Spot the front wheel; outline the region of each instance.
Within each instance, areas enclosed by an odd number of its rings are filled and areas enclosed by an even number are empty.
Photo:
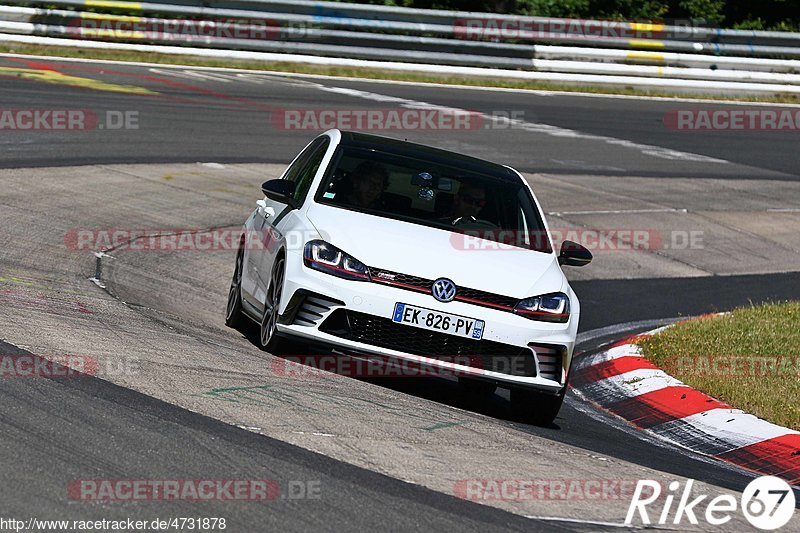
[[[285,260],[282,256],[274,265],[266,295],[264,310],[260,326],[260,332],[259,339],[261,348],[275,354],[279,353],[281,346],[281,340],[276,333],[280,302],[283,289],[285,268]]]
[[[230,285],[227,304],[225,322],[226,326],[236,329],[240,327],[245,322],[245,317],[242,309],[241,292],[241,284],[243,268],[243,250],[240,248],[237,254],[234,272]]]
[[[515,417],[525,422],[540,426],[547,426],[552,424],[561,408],[567,387],[559,395],[552,395],[525,389],[511,389],[510,393],[511,404]]]

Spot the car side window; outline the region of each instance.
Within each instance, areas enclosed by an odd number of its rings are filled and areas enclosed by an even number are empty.
[[[303,168],[308,159],[315,149],[318,138],[307,146],[287,169],[284,173],[283,178],[292,181],[296,181],[297,176]]]
[[[313,181],[330,143],[329,137],[325,136],[315,140],[303,154],[304,158],[301,165],[297,166],[301,169],[290,176],[288,171],[286,178],[296,182],[294,197],[298,204],[303,203],[309,191]],[[294,169],[294,167],[290,171]]]

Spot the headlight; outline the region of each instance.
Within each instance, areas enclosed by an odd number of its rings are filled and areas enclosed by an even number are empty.
[[[304,263],[307,267],[339,277],[352,280],[369,281],[370,279],[369,269],[364,264],[330,244],[321,240],[314,240],[309,242],[305,245],[304,252]]]
[[[521,315],[533,320],[560,323],[566,323],[569,319],[569,299],[567,295],[563,293],[554,293],[545,295],[528,298],[521,301],[514,307],[514,313]]]

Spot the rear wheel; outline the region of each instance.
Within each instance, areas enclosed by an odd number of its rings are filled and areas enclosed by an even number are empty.
[[[259,340],[261,348],[272,353],[279,353],[282,343],[280,338],[276,333],[277,322],[279,315],[279,306],[283,288],[285,268],[285,259],[281,256],[274,265],[266,295],[264,310],[260,326],[260,331]]]
[[[551,395],[525,389],[511,389],[510,394],[512,409],[516,418],[528,423],[541,426],[547,426],[553,423],[563,403],[566,389],[557,395]]]
[[[242,309],[241,292],[241,284],[243,268],[243,251],[241,247],[237,253],[236,259],[235,268],[229,290],[227,305],[225,322],[226,326],[236,329],[240,327],[245,322],[245,317]]]

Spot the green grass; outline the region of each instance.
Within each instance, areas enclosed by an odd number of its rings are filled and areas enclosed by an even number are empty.
[[[639,96],[678,97],[684,98],[777,103],[800,103],[800,95],[778,95],[743,97],[723,97],[712,95],[688,95],[666,91],[650,91],[627,87],[577,86],[509,79],[427,74],[356,67],[334,67],[293,63],[222,59],[143,52],[48,46],[4,43],[0,45],[0,53],[11,53],[59,57],[103,59],[108,60],[165,64],[178,64],[190,66],[225,67],[356,78],[459,85],[475,87],[493,87],[517,89],[558,91]]]
[[[736,309],[729,314],[681,323],[641,342],[644,355],[665,371],[689,385],[735,407],[785,427],[800,430],[800,302],[787,302]]]

